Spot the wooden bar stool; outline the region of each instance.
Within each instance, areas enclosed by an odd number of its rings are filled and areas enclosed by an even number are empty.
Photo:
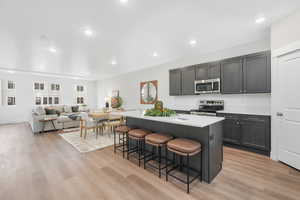
[[[114,152],[115,154],[117,150],[121,151],[123,155],[123,159],[125,156],[125,152],[127,152],[128,148],[128,132],[134,128],[124,125],[123,125],[115,128],[113,132],[114,134]],[[116,137],[117,133],[119,137],[119,141],[117,145],[116,138]],[[126,145],[126,150],[125,148]]]
[[[199,177],[202,182],[202,160],[201,149],[201,145],[198,141],[182,138],[178,138],[173,140],[172,140],[167,143],[167,147],[166,158],[168,155],[168,151],[173,152],[173,160],[174,166],[170,169],[169,170],[167,165],[166,170],[166,181],[168,181],[168,177],[169,175],[178,180],[186,184],[187,184],[187,193],[189,193],[190,189],[189,187],[192,182]],[[190,156],[193,156],[197,154],[199,154],[200,158],[200,162],[199,165],[201,166],[201,170],[196,170],[191,168],[190,165]],[[179,177],[169,173],[179,167],[181,172],[184,167],[186,170],[186,180],[184,180]],[[180,158],[180,162],[179,166],[177,163],[175,166],[175,158],[176,154]],[[190,181],[190,172],[191,170],[197,173],[196,177],[195,175]],[[182,158],[185,157],[186,159],[186,165],[182,165]]]
[[[153,133],[145,136],[145,143],[152,146],[152,152],[149,154],[144,156],[144,167],[146,170],[146,166],[149,161],[158,159],[157,164],[158,162],[158,167],[155,166],[150,164],[149,165],[154,168],[158,169],[159,173],[159,179],[161,176],[161,170],[165,168],[168,163],[167,161],[165,164],[165,166],[161,166],[162,162],[162,149],[163,147],[166,151],[166,146],[167,142],[171,140],[173,137],[167,134],[161,133]],[[155,149],[158,153],[158,157],[157,154],[155,152]]]
[[[139,167],[142,159],[143,161],[144,157],[144,156],[141,155],[144,154],[145,146],[145,136],[151,133],[151,131],[142,129],[133,129],[128,132],[128,136],[130,140],[136,141],[136,145],[135,146],[131,148],[129,143],[129,147],[127,153],[127,159],[129,159],[130,154],[138,152],[138,157]],[[130,142],[129,140],[128,143]]]

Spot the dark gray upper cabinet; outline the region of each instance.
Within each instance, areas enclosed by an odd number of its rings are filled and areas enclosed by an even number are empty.
[[[255,93],[270,93],[271,91],[271,55],[270,51],[266,51],[248,55],[227,59],[217,62],[205,63],[183,68],[180,69],[170,70],[170,96],[185,95],[194,95],[194,80],[203,80],[221,78],[221,93],[226,94]]]
[[[210,62],[212,63],[208,63],[200,64],[195,66],[196,74],[196,80],[200,80],[215,79],[220,78],[220,62]]]
[[[182,76],[181,85],[181,90],[182,88],[181,94],[184,95],[194,95],[194,91],[195,73],[195,66],[188,66],[190,67],[182,68],[181,71],[181,78]]]
[[[244,77],[244,93],[270,93],[271,91],[271,76],[270,78],[271,73],[270,52],[260,52],[262,53],[258,53],[250,55],[245,56],[244,59],[243,71]]]
[[[205,64],[200,64],[195,66],[196,78],[196,80],[207,80],[208,78],[209,68],[209,64],[207,63],[203,63]]]
[[[176,69],[174,70],[170,70],[169,73],[169,92],[170,96],[177,96],[181,95],[181,71],[180,69]]]
[[[221,86],[222,90],[221,92],[225,94],[234,94],[243,93],[243,59],[242,57],[238,57],[236,58],[228,59],[223,61],[221,64]]]
[[[208,72],[208,79],[215,79],[220,78],[220,62],[211,62],[213,63],[209,63]]]

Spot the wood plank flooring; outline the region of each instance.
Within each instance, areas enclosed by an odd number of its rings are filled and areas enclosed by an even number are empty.
[[[239,200],[243,199],[284,200],[300,199],[300,172],[285,165],[256,154],[224,147],[224,163],[222,171],[212,184],[208,184],[197,182],[191,185],[191,195],[185,194],[185,187],[181,184],[174,181],[170,182],[160,179],[152,172],[138,167],[135,163],[124,160],[120,154],[114,154],[112,147],[89,153],[81,154],[65,141],[57,133],[50,133],[39,135],[33,135],[28,124],[5,125],[0,126],[0,200],[7,200],[96,200],[116,200],[120,199],[129,200],[151,200],[194,199]]]

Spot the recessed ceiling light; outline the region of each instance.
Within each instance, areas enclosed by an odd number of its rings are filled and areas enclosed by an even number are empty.
[[[7,73],[14,74],[16,72],[14,71],[8,70]]]
[[[119,1],[123,4],[125,4],[129,1],[127,0],[121,0]]]
[[[153,52],[153,57],[157,57],[158,55],[158,53],[157,52]]]
[[[54,47],[49,47],[49,49],[48,50],[52,53],[56,53],[57,51],[58,50]]]
[[[254,21],[258,24],[262,23],[266,20],[265,17],[260,17],[258,18]]]
[[[117,63],[117,61],[116,60],[112,60],[111,63],[111,65],[116,65]]]
[[[191,46],[195,46],[197,43],[197,41],[193,39],[189,41],[189,43]]]
[[[84,34],[89,37],[93,36],[94,34],[93,30],[92,30],[89,28],[88,28],[84,30]]]

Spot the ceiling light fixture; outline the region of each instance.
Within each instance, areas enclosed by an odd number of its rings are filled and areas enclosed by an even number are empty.
[[[8,70],[7,73],[14,74],[15,72],[16,71]]]
[[[156,53],[155,51],[153,54],[153,57],[157,57],[158,55],[157,51]]]
[[[116,65],[117,63],[117,61],[116,60],[112,60],[111,63],[111,65]]]
[[[194,40],[190,40],[189,44],[193,47],[197,44],[197,41],[193,39]]]
[[[49,49],[48,50],[52,53],[56,53],[57,51],[57,49],[53,47],[49,47]]]
[[[89,28],[88,28],[84,30],[84,34],[89,37],[93,36],[94,34],[93,30],[92,30]]]
[[[120,3],[124,4],[128,3],[128,0],[120,0]]]
[[[266,20],[265,17],[260,17],[258,18],[254,21],[258,24],[262,23]]]

